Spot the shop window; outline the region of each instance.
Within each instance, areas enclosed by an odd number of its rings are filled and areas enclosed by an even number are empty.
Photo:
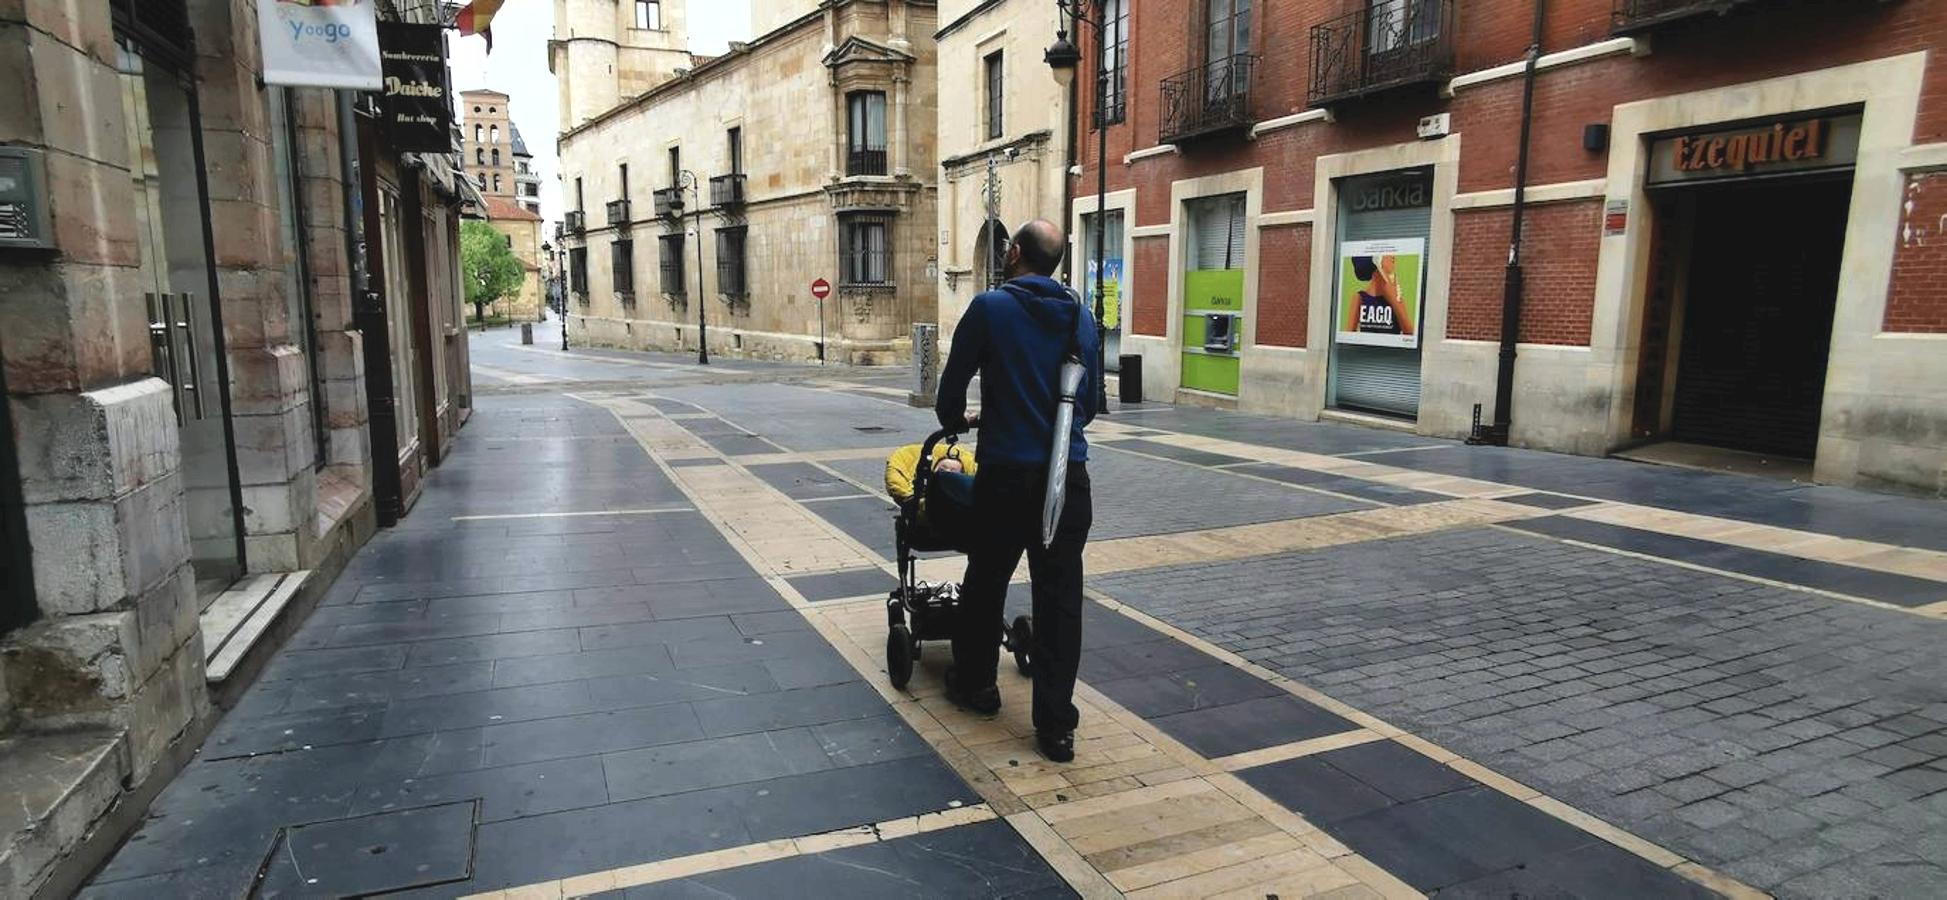
[[[743,227],[718,228],[716,248],[719,290],[725,296],[742,298],[748,295],[746,276],[746,247],[747,229]]]
[[[845,284],[876,285],[890,283],[890,271],[891,251],[889,241],[890,220],[885,216],[853,214],[841,217],[841,277]]]
[[[1004,88],[1005,84],[1004,55],[1002,51],[996,51],[984,59],[985,83],[985,92],[986,138],[990,140],[1001,138],[1004,134]]]
[[[886,107],[886,94],[879,91],[859,91],[848,94],[848,153],[846,174],[850,176],[887,174]]]
[[[673,297],[686,295],[685,249],[685,236],[681,234],[663,235],[659,240],[659,256],[662,292]]]

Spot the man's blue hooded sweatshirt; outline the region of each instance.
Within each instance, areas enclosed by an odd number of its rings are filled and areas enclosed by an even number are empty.
[[[1028,274],[975,297],[956,327],[936,402],[937,417],[944,427],[957,428],[964,423],[967,389],[976,371],[981,375],[981,417],[978,442],[978,461],[1040,467],[1049,463],[1060,367],[1073,342],[1086,364],[1087,374],[1077,397],[1069,453],[1071,463],[1088,459],[1083,427],[1093,419],[1100,372],[1094,318],[1061,284],[1045,276]]]

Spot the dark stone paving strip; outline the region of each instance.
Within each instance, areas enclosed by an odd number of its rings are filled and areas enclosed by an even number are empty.
[[[1221,466],[1249,462],[1246,458],[1176,446],[1169,444],[1140,439],[1126,439],[1104,445],[1119,450],[1144,454],[1202,466]]]
[[[1595,504],[1599,501],[1553,493],[1539,492],[1532,492],[1497,498],[1501,501],[1515,503],[1545,509],[1558,510],[1576,508]]]
[[[1080,675],[1082,680],[1206,757],[1213,758],[1353,730],[1356,726],[1187,644],[1164,635],[1090,601],[1085,604],[1084,649]]]
[[[1707,897],[1713,894],[1641,858],[1592,837],[1540,811],[1490,789],[1410,749],[1388,740],[1242,770],[1238,776],[1422,892],[1467,896],[1608,897]]]
[[[1230,470],[1291,484],[1306,486],[1389,505],[1399,506],[1448,501],[1456,498],[1450,496],[1363,480],[1356,478],[1279,464],[1255,463],[1235,467]]]
[[[1855,596],[1911,608],[1947,600],[1947,583],[1814,560],[1610,524],[1565,517],[1546,517],[1507,524],[1509,528],[1554,537],[1570,539],[1752,576]]]
[[[771,897],[800,896],[813,889],[818,895],[851,897],[1048,898],[1076,896],[1039,855],[1004,822],[988,821],[919,835],[714,872],[685,879],[594,895],[602,900],[643,900],[680,897]]]
[[[857,487],[839,477],[808,463],[792,462],[750,466],[747,470],[794,500],[804,500],[857,495],[861,492]]]
[[[814,602],[887,593],[897,586],[897,578],[876,567],[786,578],[786,581],[809,601]]]

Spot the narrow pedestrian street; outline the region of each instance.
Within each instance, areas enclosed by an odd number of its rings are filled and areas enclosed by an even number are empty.
[[[887,454],[933,430],[932,412],[906,404],[908,372],[562,350],[552,321],[525,347],[514,329],[472,333],[473,417],[402,523],[370,540],[82,896],[1171,896],[1942,896],[1947,884],[1947,505],[1858,491],[1437,440],[1410,434],[1152,403],[1118,408],[1090,428],[1095,496],[1076,762],[1054,766],[1035,753],[1025,677],[1002,668],[1003,713],[986,720],[944,702],[945,644],[927,644],[908,692],[885,677],[886,594],[894,585],[893,509],[881,484]],[[930,554],[921,577],[956,581],[963,558]]]

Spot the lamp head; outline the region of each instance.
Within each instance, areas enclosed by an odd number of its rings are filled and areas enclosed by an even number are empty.
[[[1045,51],[1044,60],[1050,66],[1058,82],[1065,88],[1072,82],[1081,61],[1081,51],[1069,38],[1066,30],[1058,30],[1056,41]]]

